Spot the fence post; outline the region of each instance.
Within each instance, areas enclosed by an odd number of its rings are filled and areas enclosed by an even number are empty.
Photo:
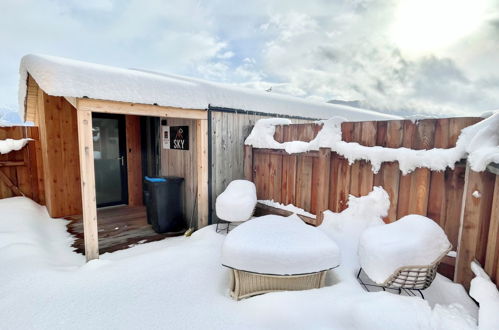
[[[323,211],[328,210],[329,194],[330,168],[331,148],[319,148],[319,159],[318,166],[317,170],[321,178],[318,182],[317,192],[316,207],[316,224],[317,226],[321,224],[323,220]]]
[[[463,200],[461,214],[454,281],[460,283],[467,289],[469,289],[470,281],[474,277],[469,264],[476,258],[482,264],[485,256],[487,241],[487,237],[490,221],[494,182],[495,176],[491,173],[486,171],[482,172],[475,172],[470,169],[469,164],[467,164],[465,176],[465,185],[463,193]]]
[[[253,181],[253,147],[250,145],[244,145],[244,178],[249,181]]]

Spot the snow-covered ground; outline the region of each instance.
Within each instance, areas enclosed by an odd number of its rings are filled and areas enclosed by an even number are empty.
[[[66,221],[49,218],[45,209],[25,198],[0,199],[0,328],[7,329],[265,329],[475,329],[479,310],[461,286],[439,275],[425,294],[427,300],[384,292],[366,293],[355,277],[358,265],[355,248],[361,231],[368,224],[359,220],[347,222],[351,215],[364,215],[371,222],[384,210],[383,201],[380,207],[371,204],[375,197],[351,199],[352,209],[341,214],[326,213],[322,230],[336,241],[341,250],[343,264],[327,274],[327,287],[308,291],[271,293],[239,301],[231,300],[228,291],[229,278],[227,269],[221,266],[220,254],[225,235],[216,233],[213,225],[197,231],[190,237],[170,238],[162,241],[139,245],[129,249],[102,255],[101,259],[85,264],[84,257],[73,252],[70,246],[73,239],[65,230]]]

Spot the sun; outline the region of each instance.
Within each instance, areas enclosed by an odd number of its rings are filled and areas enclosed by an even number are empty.
[[[486,9],[486,0],[401,0],[396,10],[394,22],[391,28],[390,34],[394,42],[404,51],[410,54],[423,54],[439,50],[448,47],[463,38],[469,35],[478,28],[483,21]]]

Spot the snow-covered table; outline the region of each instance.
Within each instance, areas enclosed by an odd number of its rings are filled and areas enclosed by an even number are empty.
[[[295,215],[287,217],[268,215],[253,219],[237,227],[227,235],[222,248],[222,264],[231,269],[231,297],[238,299],[273,291],[292,290],[302,290],[323,287],[327,270],[337,267],[340,261],[340,252],[337,244],[317,228],[307,225]]]

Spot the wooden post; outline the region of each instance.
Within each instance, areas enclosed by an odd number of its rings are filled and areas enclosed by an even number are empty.
[[[499,175],[495,175],[494,197],[493,198],[492,208],[490,220],[491,221],[489,229],[487,245],[486,259],[485,266],[485,270],[493,280],[495,280],[496,285],[499,285],[499,244],[498,240],[499,236]]]
[[[201,119],[196,121],[196,143],[197,165],[197,202],[198,228],[208,225],[208,166],[211,164],[208,164],[208,127],[206,119]]]
[[[330,164],[331,154],[331,149],[327,148],[319,148],[319,159],[317,171],[321,177],[318,181],[317,193],[316,204],[316,224],[317,226],[321,224],[323,220],[323,212],[328,209],[329,197],[329,193],[330,171],[331,168]]]
[[[253,147],[250,145],[244,145],[244,165],[243,163],[244,169],[244,178],[249,181],[253,181]]]
[[[465,185],[463,195],[463,200],[460,223],[460,227],[454,281],[463,284],[468,290],[473,274],[470,267],[470,263],[476,258],[482,265],[484,263],[487,235],[489,227],[492,203],[492,199],[495,175],[486,171],[478,173],[471,170],[468,163],[466,168],[465,179]]]
[[[78,139],[79,151],[81,183],[84,236],[85,252],[86,260],[88,261],[99,258],[98,235],[97,215],[96,200],[93,142],[92,127],[92,115],[91,111],[77,109],[77,116]]]

